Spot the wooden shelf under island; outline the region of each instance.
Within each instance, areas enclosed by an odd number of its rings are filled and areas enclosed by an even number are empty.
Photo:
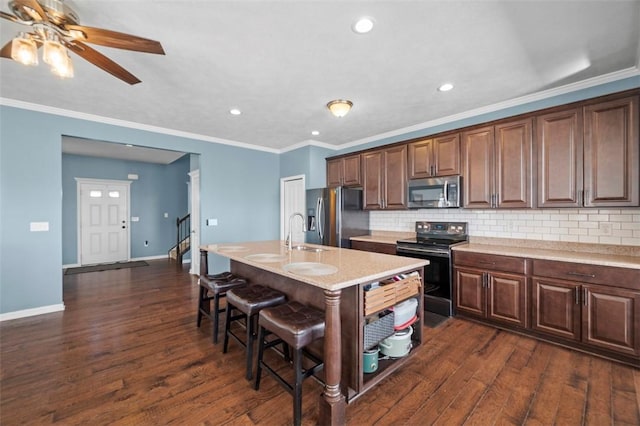
[[[423,302],[422,270],[429,262],[425,260],[354,250],[309,244],[292,249],[287,248],[283,240],[204,245],[200,247],[205,262],[208,252],[229,258],[231,272],[249,279],[251,283],[261,284],[284,292],[288,298],[324,310],[326,326],[324,340],[311,349],[322,357],[325,364],[324,373],[325,389],[320,397],[319,412],[319,424],[344,424],[346,404],[354,400],[406,363],[410,361],[415,350],[422,344]],[[380,361],[377,372],[365,374],[363,370],[364,332],[365,324],[380,312],[412,296],[418,299],[417,320],[413,326],[412,351],[405,357]],[[389,302],[376,305],[375,310],[368,309],[365,314],[365,289],[373,283],[378,283],[405,275],[416,272],[406,283],[395,286],[400,289]]]

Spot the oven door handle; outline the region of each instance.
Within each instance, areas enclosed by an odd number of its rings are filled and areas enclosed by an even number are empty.
[[[413,256],[426,257],[434,257],[449,258],[450,254],[448,252],[442,253],[444,252],[438,252],[418,250],[411,250],[396,248],[396,254]]]

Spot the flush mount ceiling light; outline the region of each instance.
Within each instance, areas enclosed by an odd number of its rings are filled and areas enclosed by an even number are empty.
[[[53,73],[61,77],[73,77],[73,65],[69,56],[69,50],[103,70],[130,84],[135,84],[141,81],[112,60],[90,47],[86,43],[133,51],[160,54],[165,54],[159,42],[131,35],[104,29],[79,25],[78,14],[63,0],[12,0],[7,3],[13,14],[0,11],[0,17],[15,23],[31,27],[32,32],[21,32],[0,49],[0,57],[10,59],[25,65],[38,65],[37,50],[43,45],[43,61],[50,66]]]
[[[314,136],[318,136],[320,133],[319,131],[315,130],[310,133]]]
[[[362,17],[352,25],[352,30],[358,34],[363,34],[367,33],[371,31],[374,25],[374,22],[372,18],[368,17]]]
[[[454,86],[450,83],[446,83],[442,85],[438,88],[438,91],[444,92],[452,90]]]
[[[234,108],[229,111],[229,113],[232,115],[240,115],[241,113],[240,109]]]
[[[349,112],[353,105],[352,101],[339,99],[331,101],[327,104],[327,107],[335,117],[343,117]]]

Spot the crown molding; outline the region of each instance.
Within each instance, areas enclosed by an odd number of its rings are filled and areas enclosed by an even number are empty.
[[[352,148],[363,144],[372,142],[430,128],[466,119],[481,115],[519,106],[538,101],[586,89],[632,77],[640,76],[640,62],[637,66],[633,67],[570,84],[501,102],[483,107],[448,116],[403,128],[375,135],[340,145],[337,150]],[[640,58],[640,51],[638,55]]]
[[[368,143],[373,142],[439,126],[485,114],[494,112],[586,89],[632,77],[640,76],[640,48],[639,48],[637,65],[629,68],[562,86],[456,114],[360,139],[340,145],[333,145],[310,139],[279,149],[263,147],[256,145],[161,127],[149,125],[53,107],[0,97],[0,105],[4,105],[28,110],[112,125],[191,139],[277,154],[280,154],[308,146],[315,146],[336,151],[344,150]]]
[[[54,107],[26,102],[9,98],[0,97],[0,105],[12,107],[55,115],[95,122],[105,124],[145,131],[207,142],[227,145],[278,154],[280,153],[280,149],[269,148],[236,141],[213,137],[162,127],[149,125],[85,113]]]

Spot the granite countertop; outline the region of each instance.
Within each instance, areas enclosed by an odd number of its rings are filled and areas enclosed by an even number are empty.
[[[428,264],[427,260],[404,257],[310,244],[303,244],[306,246],[325,249],[321,252],[314,252],[298,250],[287,250],[284,241],[280,240],[261,241],[203,245],[199,248],[224,257],[278,274],[318,287],[329,290],[336,290],[381,279],[407,271],[420,268]],[[323,268],[333,272],[325,275],[309,275],[291,272],[284,269],[285,265],[298,262],[316,262],[327,266]]]
[[[610,246],[573,243],[566,243],[531,240],[513,240],[501,238],[481,238],[476,239],[472,237],[469,244],[454,246],[451,250],[458,251],[471,252],[538,259],[580,263],[636,269],[640,269],[640,259],[635,248],[623,246]]]
[[[406,232],[384,231],[373,231],[370,235],[351,237],[350,240],[353,240],[367,242],[371,242],[396,245],[397,240],[403,239],[415,238],[415,232]]]

